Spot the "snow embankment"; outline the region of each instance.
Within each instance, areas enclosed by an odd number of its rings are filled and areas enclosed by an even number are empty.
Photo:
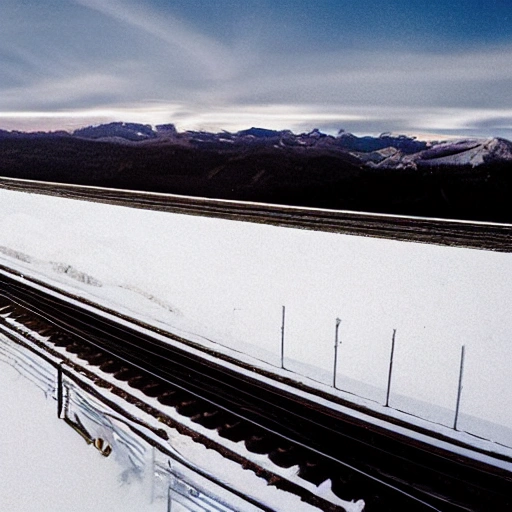
[[[3,363],[0,350],[0,402],[2,406],[0,417],[0,488],[0,510],[12,512],[39,512],[43,511],[66,512],[73,510],[81,512],[96,512],[106,510],[113,512],[138,512],[163,510],[161,503],[150,503],[148,483],[143,479],[132,478],[123,472],[125,468],[112,459],[105,460],[98,452],[88,447],[78,435],[62,421],[57,418],[55,403],[51,400],[45,400],[42,392],[12,367]]]
[[[512,317],[509,313],[509,299],[512,286],[512,254],[376,239],[152,211],[0,190],[0,263],[45,280],[191,339],[280,367],[282,315],[285,306],[285,366],[298,380],[311,379],[329,386],[332,380],[336,319],[340,318],[337,387],[383,404],[385,400],[392,334],[396,328],[396,344],[390,406],[448,426],[452,425],[458,386],[461,346],[466,346],[462,401],[458,428],[512,447],[512,397],[510,393],[512,353]]]

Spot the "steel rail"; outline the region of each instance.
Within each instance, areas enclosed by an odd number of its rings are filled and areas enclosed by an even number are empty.
[[[161,343],[134,330],[109,324],[101,317],[90,312],[79,311],[73,307],[26,285],[16,282],[8,282],[3,276],[1,284],[4,294],[52,321],[56,326],[74,333],[101,348],[126,360],[134,361],[137,366],[199,396],[203,399],[235,414],[264,429],[311,449],[327,459],[355,469],[415,497],[418,502],[425,501],[434,509],[445,510],[487,510],[491,503],[509,506],[512,476],[482,465],[477,467],[441,451],[437,453],[428,447],[367,424],[362,424],[353,419],[319,406],[313,402],[308,403],[280,390],[271,388],[246,377],[242,377],[219,365],[195,360],[175,347]]]
[[[504,252],[512,252],[512,224],[419,217],[410,216],[302,207],[186,196],[79,185],[46,182],[0,177],[0,188],[15,191],[50,195],[65,198],[135,208],[190,215],[204,216],[285,227],[412,242]]]

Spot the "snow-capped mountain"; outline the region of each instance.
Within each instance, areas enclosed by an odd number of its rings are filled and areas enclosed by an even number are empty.
[[[81,129],[74,132],[30,133],[0,131],[0,176],[207,197],[327,208],[411,215],[512,222],[512,201],[508,191],[512,191],[512,143],[503,139],[465,139],[446,141],[424,141],[404,135],[385,134],[361,137],[342,131],[336,135],[325,134],[317,129],[299,135],[287,130],[252,128],[235,132],[178,131],[172,123],[155,127],[133,123],[112,123]]]
[[[377,137],[369,136],[360,137],[342,130],[335,136],[325,134],[316,129],[308,133],[295,134],[289,130],[273,130],[254,127],[234,133],[227,132],[213,133],[202,131],[192,131],[178,132],[173,124],[158,125],[154,129],[149,125],[116,122],[97,126],[92,126],[76,130],[70,135],[77,138],[127,144],[140,143],[175,143],[194,147],[205,146],[231,150],[236,147],[310,148],[317,151],[322,149],[352,155],[362,164],[374,168],[410,168],[421,168],[451,166],[467,166],[474,167],[497,161],[512,161],[512,142],[500,138],[484,139],[463,139],[451,141],[428,142],[404,135],[395,136],[389,133],[384,133]],[[0,136],[6,137],[8,132],[2,132]]]
[[[512,142],[497,137],[491,139],[464,139],[448,142],[433,143],[428,147],[412,154],[408,154],[394,146],[390,146],[384,149],[358,156],[367,162],[368,166],[392,169],[393,168],[425,168],[434,167],[467,166],[474,167],[495,162],[501,162],[512,161]]]

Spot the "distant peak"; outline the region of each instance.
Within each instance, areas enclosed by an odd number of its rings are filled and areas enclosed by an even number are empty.
[[[96,140],[99,139],[108,140],[114,138],[135,142],[155,138],[156,135],[151,126],[137,123],[115,122],[104,124],[94,126],[90,126],[78,129],[73,132],[73,136],[83,138]]]
[[[235,134],[238,136],[252,136],[258,138],[265,138],[278,137],[285,133],[289,131],[280,131],[263,128],[253,127],[245,130],[239,131]]]

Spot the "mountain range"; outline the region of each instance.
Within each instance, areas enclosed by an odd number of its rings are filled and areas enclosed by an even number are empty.
[[[512,142],[500,138],[423,141],[409,136],[384,133],[377,137],[359,137],[341,130],[336,136],[325,134],[316,129],[308,133],[296,134],[290,131],[253,128],[232,133],[228,132],[178,131],[173,124],[153,126],[134,123],[117,122],[82,128],[71,132],[24,132],[0,130],[0,175],[22,178],[202,196],[339,209],[505,222],[512,222]]]

